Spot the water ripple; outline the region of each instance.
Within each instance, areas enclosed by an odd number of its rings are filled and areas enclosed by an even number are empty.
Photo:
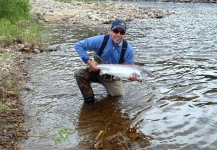
[[[144,5],[167,9],[176,13],[163,19],[141,19],[135,20],[129,24],[127,39],[133,46],[135,50],[135,64],[139,65],[149,71],[155,76],[151,79],[146,79],[143,83],[133,82],[125,82],[126,95],[116,101],[108,97],[103,87],[93,83],[95,93],[100,100],[93,109],[83,105],[82,98],[73,76],[75,70],[87,66],[80,60],[72,45],[79,40],[91,36],[107,32],[107,28],[102,26],[98,27],[89,27],[69,25],[53,25],[52,46],[60,46],[61,50],[45,54],[39,54],[35,56],[27,66],[31,79],[29,84],[32,89],[32,91],[24,96],[24,100],[28,101],[26,109],[32,117],[29,124],[33,127],[31,135],[46,133],[47,137],[43,139],[32,138],[22,149],[28,149],[31,144],[36,145],[40,142],[42,147],[49,149],[81,149],[88,146],[88,141],[90,141],[98,131],[105,128],[105,125],[115,112],[114,124],[107,136],[108,140],[119,135],[123,135],[123,131],[130,126],[136,126],[143,134],[148,136],[151,144],[148,146],[133,145],[138,149],[215,149],[217,146],[217,140],[213,137],[217,136],[216,102],[217,94],[217,69],[216,64],[217,48],[217,13],[215,4],[190,4],[170,3],[132,2],[136,5]],[[54,146],[51,139],[56,129],[63,126],[69,127],[72,131],[69,141],[75,141],[71,143],[64,143],[60,146]],[[34,116],[38,109],[42,111],[38,116]]]

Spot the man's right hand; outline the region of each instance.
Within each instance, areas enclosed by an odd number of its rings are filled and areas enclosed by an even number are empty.
[[[97,64],[99,64],[95,61],[88,60],[87,63],[88,64],[91,71],[96,72],[100,69],[97,68]]]

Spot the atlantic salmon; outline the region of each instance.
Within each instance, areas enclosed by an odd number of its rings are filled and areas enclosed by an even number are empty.
[[[148,77],[153,77],[153,75],[146,70],[136,65],[122,64],[98,64],[97,66],[100,70],[100,75],[107,74],[115,76],[122,78],[126,78],[127,79],[133,75],[135,75],[136,76],[138,80],[142,80],[147,78]]]

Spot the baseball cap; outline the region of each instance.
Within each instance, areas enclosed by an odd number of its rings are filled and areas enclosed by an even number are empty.
[[[124,20],[120,19],[115,19],[117,20],[113,21],[112,26],[112,30],[118,28],[122,28],[125,32],[126,30],[126,22]]]

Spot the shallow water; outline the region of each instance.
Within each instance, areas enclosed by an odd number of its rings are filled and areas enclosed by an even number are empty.
[[[86,67],[74,50],[73,46],[75,42],[86,37],[107,32],[109,26],[93,27],[80,27],[73,25],[52,25],[53,32],[52,37],[51,47],[60,47],[59,51],[35,55],[26,65],[31,79],[27,85],[33,90],[22,93],[22,98],[25,103],[25,110],[28,115],[27,125],[31,128],[30,136],[28,140],[21,144],[21,150],[48,150],[52,149],[61,150],[84,150],[88,149],[95,139],[100,130],[105,130],[102,140],[103,146],[107,149],[114,149],[118,144],[135,150],[144,149],[216,149],[217,145],[217,119],[216,114],[217,104],[216,100],[217,96],[217,57],[217,17],[216,4],[194,4],[138,2],[134,5],[141,5],[150,6],[167,9],[176,13],[161,19],[149,19],[135,20],[129,24],[129,28],[127,36],[128,42],[132,44],[135,50],[135,60],[137,64],[154,74],[154,78],[147,78],[144,83],[132,82],[125,82],[126,95],[120,98],[109,97],[103,87],[97,84],[93,84],[94,90],[98,100],[96,104],[92,105],[88,105],[84,104],[81,95],[73,77],[74,71],[82,67]],[[66,128],[70,129],[70,133],[67,141],[55,144],[57,129]],[[138,132],[142,137],[131,144],[127,135],[127,129],[135,126]]]

